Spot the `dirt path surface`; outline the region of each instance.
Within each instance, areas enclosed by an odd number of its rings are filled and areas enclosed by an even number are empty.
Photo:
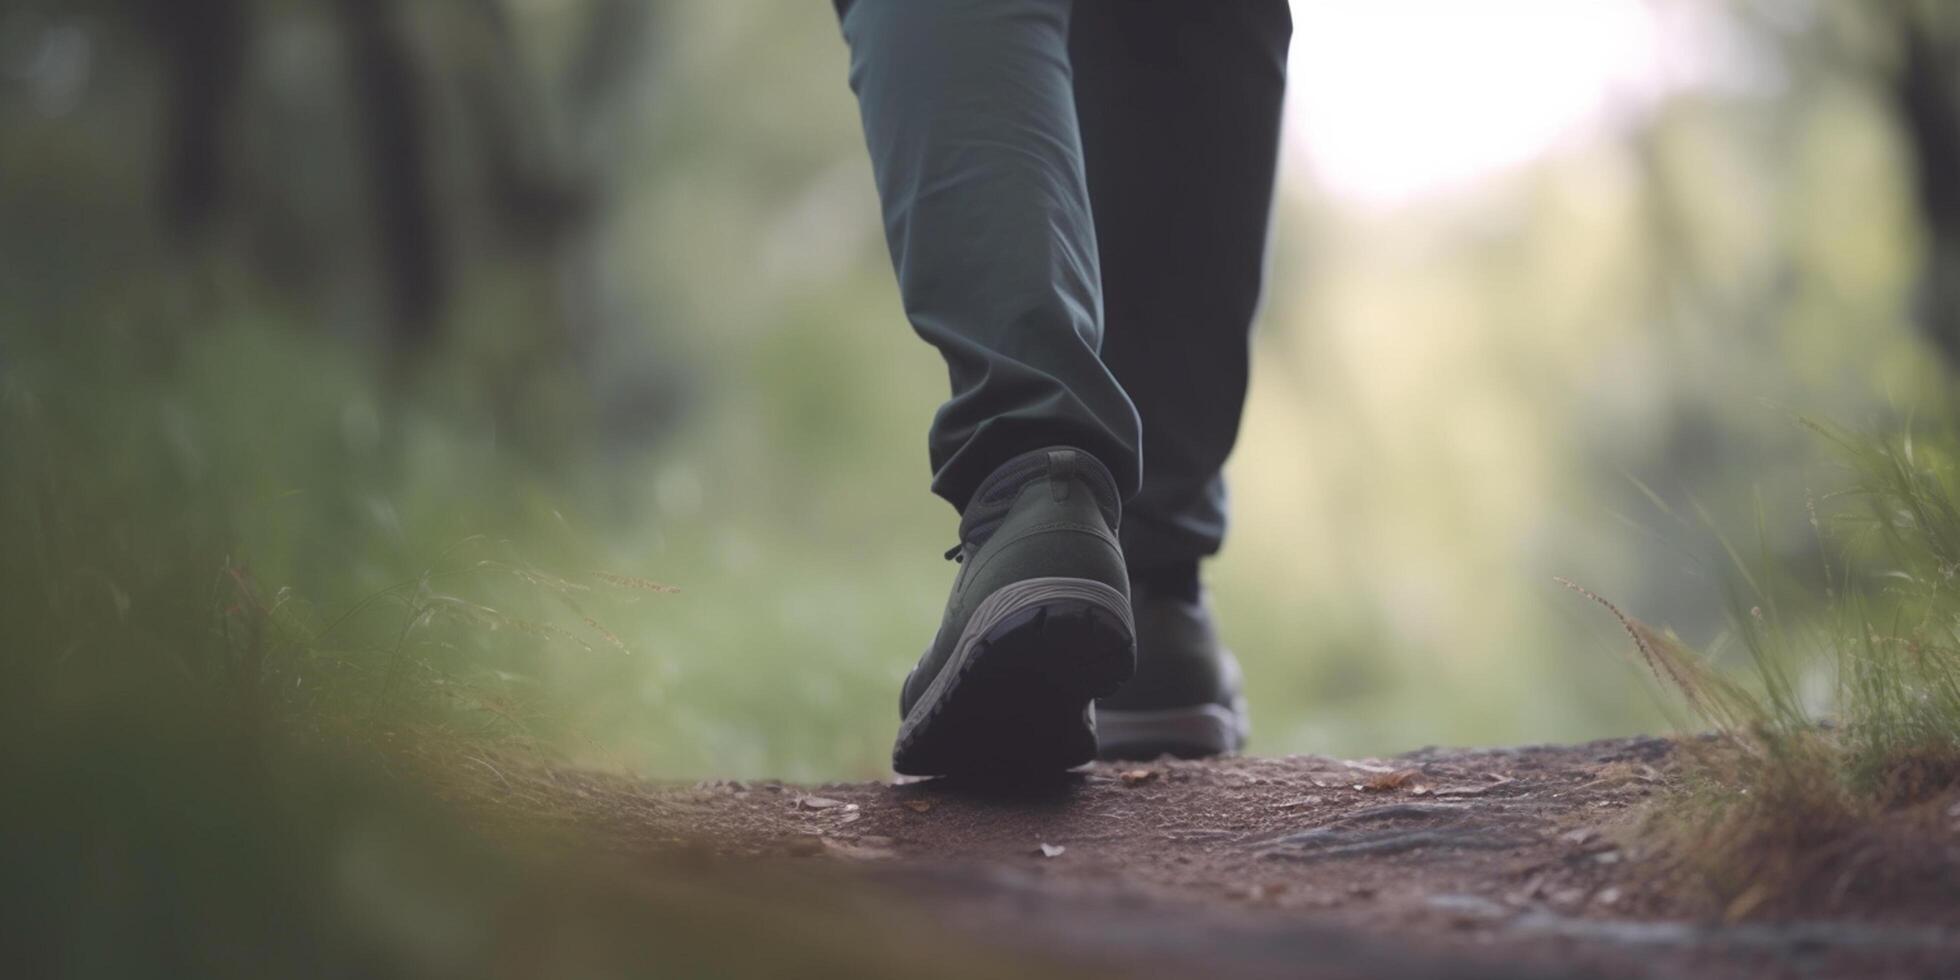
[[[1341,760],[1318,757],[1101,765],[1042,786],[1005,790],[939,782],[795,785],[723,782],[664,787],[565,771],[496,775],[508,796],[549,798],[556,817],[607,853],[650,867],[747,868],[795,895],[850,895],[857,920],[925,921],[982,947],[1093,974],[1235,977],[1960,977],[1960,899],[1911,912],[1723,925],[1690,917],[1691,910],[1651,886],[1650,860],[1634,845],[1633,814],[1666,777],[1672,742],[1633,738],[1577,746],[1460,752],[1424,751],[1389,759]]]

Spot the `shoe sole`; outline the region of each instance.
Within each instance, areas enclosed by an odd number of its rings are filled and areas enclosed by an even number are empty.
[[[1231,705],[1207,704],[1179,708],[1148,710],[1123,710],[1101,709],[1099,716],[1099,757],[1105,760],[1143,760],[1168,755],[1180,758],[1197,758],[1235,754],[1242,749],[1249,733],[1249,719],[1243,697],[1237,697]]]
[[[1111,586],[1089,579],[1050,577],[1019,581],[993,592],[974,610],[950,658],[902,722],[893,751],[893,768],[900,774],[1010,778],[1068,769],[1096,759],[1097,739],[1094,699],[1114,693],[1135,671],[1135,632],[1128,598]]]

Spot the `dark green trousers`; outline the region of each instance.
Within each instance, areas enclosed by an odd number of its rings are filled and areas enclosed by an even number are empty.
[[[1000,462],[1029,449],[1064,443],[1089,451],[1109,468],[1127,495],[1121,536],[1133,570],[1215,553],[1225,533],[1225,490],[1220,471],[1236,437],[1247,383],[1249,332],[1261,291],[1291,21],[1286,0],[837,0],[904,309],[917,333],[941,350],[953,392],[934,419],[929,440],[935,491],[962,509],[975,488]]]

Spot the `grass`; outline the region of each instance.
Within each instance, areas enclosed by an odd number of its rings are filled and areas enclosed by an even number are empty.
[[[1723,534],[1715,533],[1733,565],[1731,630],[1704,654],[1629,615],[1608,600],[1569,582],[1564,584],[1604,605],[1623,625],[1642,663],[1713,739],[1686,741],[1686,776],[1651,821],[1666,861],[1668,884],[1699,888],[1723,916],[1834,910],[1854,900],[1863,910],[1943,900],[1960,881],[1960,871],[1937,858],[1952,808],[1960,798],[1960,438],[1952,428],[1907,422],[1895,432],[1862,432],[1802,419],[1842,464],[1844,486],[1807,506],[1823,560],[1814,571],[1746,557]]]

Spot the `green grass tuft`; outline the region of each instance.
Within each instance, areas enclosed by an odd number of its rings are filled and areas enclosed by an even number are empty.
[[[1703,515],[1732,562],[1730,631],[1703,653],[1627,614],[1608,600],[1568,581],[1564,584],[1601,604],[1620,621],[1642,662],[1713,740],[1686,740],[1684,777],[1652,821],[1677,874],[1694,879],[1726,916],[1837,906],[1856,893],[1911,904],[1915,887],[1950,890],[1960,873],[1924,856],[1940,853],[1917,839],[1960,795],[1960,477],[1960,439],[1953,430],[1908,422],[1895,433],[1860,433],[1806,419],[1801,424],[1828,442],[1843,465],[1843,486],[1807,507],[1825,561],[1815,574],[1780,566],[1766,556],[1752,563]],[[1741,669],[1715,666],[1740,654]]]

